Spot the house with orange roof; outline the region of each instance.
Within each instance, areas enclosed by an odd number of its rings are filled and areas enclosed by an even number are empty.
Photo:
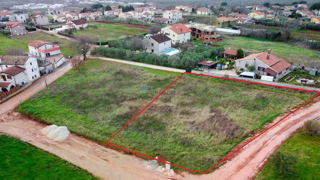
[[[180,10],[176,9],[172,10],[167,10],[163,12],[163,18],[169,19],[169,23],[172,24],[179,22],[182,18],[182,12]]]
[[[73,20],[79,20],[79,18],[78,14],[74,13],[68,13],[70,14],[66,14],[66,19],[68,19],[72,21]]]
[[[44,41],[36,40],[27,44],[29,49],[29,54],[34,57],[42,61],[46,61],[49,63],[53,64],[54,68],[56,68],[63,64],[66,60],[60,50],[60,46],[55,45],[52,43]]]
[[[219,27],[228,27],[233,26],[237,24],[237,19],[233,17],[218,17],[220,18],[216,18],[216,20],[215,25]]]
[[[62,8],[49,8],[48,11],[48,15],[63,14],[64,13]]]
[[[78,30],[82,28],[84,28],[88,27],[88,25],[86,21],[81,19],[81,20],[68,21],[66,24],[68,27],[72,28],[76,28]]]
[[[3,12],[0,12],[0,20],[8,19],[5,21],[13,21],[11,20],[15,18],[15,17],[13,13],[13,11],[7,11]]]
[[[192,6],[178,5],[179,6],[175,6],[175,10],[176,9],[180,10],[181,8],[184,12],[191,13],[192,11],[193,6],[192,8]]]
[[[25,71],[25,68],[24,68],[17,66],[13,66],[4,70],[0,71],[0,92],[6,92],[15,89],[16,87],[18,88],[22,85],[28,81]]]
[[[10,32],[12,36],[21,35],[27,34],[28,33],[26,29],[24,24],[20,22],[10,22],[6,23],[6,28],[4,28]]]
[[[165,34],[167,36],[172,40],[172,44],[180,43],[183,44],[189,41],[190,41],[191,37],[191,32],[193,31],[186,26],[181,23],[177,24],[170,25],[166,27],[161,29],[161,33]]]
[[[125,20],[125,21],[130,19],[133,18],[134,18],[134,13],[131,11],[127,12],[121,13],[120,12],[119,17],[120,20]]]
[[[310,22],[315,23],[320,23],[320,17],[313,17],[310,21]]]
[[[268,52],[264,52],[248,55],[250,56],[244,57],[245,58],[235,60],[235,66],[238,72],[243,70],[246,71],[249,66],[253,66],[255,67],[255,71],[253,71],[257,74],[263,75],[272,76],[276,79],[278,79],[288,73],[291,66],[291,64],[286,61],[275,56],[271,53],[271,50],[266,51]]]
[[[237,53],[238,55],[237,50],[233,50],[229,48],[230,49],[226,49],[224,52],[224,58],[227,59],[233,60],[237,59]]]
[[[201,8],[198,8],[197,11],[197,15],[210,15],[211,12],[209,8],[203,8],[205,7]]]
[[[249,15],[249,16],[255,19],[261,19],[265,17],[265,13],[264,13],[260,11],[253,11],[247,15]]]
[[[298,13],[302,15],[302,17],[310,17],[308,18],[313,17],[314,17],[314,13],[308,10],[297,10],[296,13]]]
[[[53,17],[54,21],[62,22],[66,22],[66,18],[64,14],[55,14],[57,15],[53,15]]]

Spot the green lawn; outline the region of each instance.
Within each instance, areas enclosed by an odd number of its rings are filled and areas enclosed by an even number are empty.
[[[38,32],[36,33],[32,33],[25,35],[19,36],[15,36],[15,38],[21,40],[22,42],[29,43],[34,40],[38,40],[51,42],[56,41],[60,43],[58,44],[61,48],[61,51],[64,56],[70,56],[74,55],[75,52],[69,46],[69,41],[64,39],[59,38],[56,36],[47,34],[43,32]]]
[[[280,79],[279,82],[289,83],[291,84],[298,85],[302,85],[302,84],[296,81],[296,75],[297,76],[301,78],[306,78],[308,77],[312,79],[310,80],[314,80],[319,81],[314,85],[310,85],[308,86],[313,86],[319,88],[320,88],[320,74],[316,75],[318,76],[313,76],[309,75],[309,71],[300,70],[296,70],[294,71],[293,71],[289,73]],[[289,76],[295,77],[295,78],[290,81],[284,81],[289,77],[291,77]]]
[[[0,35],[0,55],[4,55],[4,50],[10,47],[18,47],[22,49],[26,52],[28,52],[28,46],[25,44],[19,42],[15,40],[8,38],[8,37],[1,34]]]
[[[79,30],[75,33],[73,34],[78,35],[87,35],[97,39],[97,41],[99,40],[97,36],[98,35],[100,36],[100,40],[102,41],[106,41],[111,40],[120,39],[124,38],[128,36],[136,35],[145,33],[149,31],[150,30],[146,29],[131,27],[119,25],[102,24],[96,23],[88,23],[88,25],[95,25],[99,28],[94,28],[90,27],[86,29],[82,30]]]
[[[254,53],[257,53],[271,49],[274,55],[287,61],[292,63],[308,65],[313,64],[320,64],[320,52],[286,44],[282,42],[275,42],[267,40],[253,38],[236,36],[230,36],[224,35],[222,41],[216,42],[213,44],[222,45],[226,48],[230,47],[236,50],[240,48],[243,49],[246,55]]]
[[[110,143],[154,157],[160,154],[168,158],[170,162],[186,168],[204,171],[213,165],[251,132],[262,127],[266,123],[279,115],[295,108],[313,96],[315,94],[258,85],[191,75],[185,75],[114,139]],[[46,122],[67,126],[70,130],[76,133],[104,143],[176,78],[181,74],[97,60],[88,60],[83,68],[78,71],[72,70],[45,90],[41,91],[20,105],[18,109],[22,113],[31,115]]]
[[[13,180],[21,179],[40,180],[44,179],[49,180],[66,179],[77,179],[82,180],[97,179],[87,171],[80,168],[65,161],[54,155],[37,148],[27,143],[11,137],[4,135],[0,135],[0,174],[0,179]]]
[[[306,30],[294,30],[292,33],[293,37],[299,38],[297,37],[302,36],[308,36],[306,37],[310,40],[315,40],[320,41],[320,31]]]
[[[278,151],[282,151],[284,153],[290,153],[298,157],[298,162],[295,166],[295,170],[298,172],[294,174],[295,175],[282,177],[277,174],[271,164],[268,162],[264,168],[257,177],[256,180],[283,180],[287,179],[300,180],[314,180],[319,179],[320,175],[320,136],[310,136],[306,134],[301,130],[300,132],[296,133],[279,148]]]

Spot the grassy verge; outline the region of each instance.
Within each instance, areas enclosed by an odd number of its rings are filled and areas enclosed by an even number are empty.
[[[97,38],[97,35],[101,36],[100,37],[100,41],[106,41],[111,40],[120,39],[137,34],[142,34],[148,32],[148,29],[146,29],[131,27],[119,25],[102,24],[98,23],[89,23],[89,25],[94,25],[98,27],[99,28],[94,28],[90,27],[86,29],[77,31],[75,34],[76,35],[87,35],[92,37],[93,38]]]
[[[275,42],[267,40],[261,39],[251,38],[247,37],[231,36],[223,35],[223,41],[213,43],[224,46],[226,49],[230,47],[235,50],[239,49],[243,49],[246,55],[254,53],[257,53],[271,49],[274,55],[287,61],[292,63],[308,65],[315,62],[319,62],[320,52],[294,46],[281,42]]]
[[[185,75],[114,139],[111,143],[151,156],[162,155],[168,158],[170,162],[184,167],[203,171],[212,166],[250,133],[281,113],[285,113],[311,98],[314,94],[284,89],[211,78],[191,75]],[[66,125],[71,131],[100,142],[105,142],[176,78],[181,74],[95,60],[88,60],[83,68],[78,71],[71,71],[48,87],[20,105],[18,109],[21,113],[30,114],[44,121],[60,125]]]
[[[28,49],[27,45],[19,42],[15,40],[8,38],[8,37],[1,34],[0,35],[0,55],[4,55],[5,48],[6,49],[10,47],[17,47],[23,49],[26,53],[28,50]]]
[[[33,33],[25,35],[19,36],[15,36],[15,38],[23,42],[28,43],[29,43],[34,40],[39,40],[44,41],[51,42],[55,41],[60,43],[58,45],[61,47],[61,51],[64,56],[71,56],[75,53],[69,46],[69,41],[64,39],[59,38],[53,35],[50,35],[43,32],[36,32],[38,33]]]
[[[80,179],[97,179],[88,172],[78,167],[67,162],[52,154],[43,151],[27,143],[11,137],[4,135],[0,135],[0,155],[1,159],[0,164],[0,179],[14,180],[15,179]]]
[[[302,131],[299,132],[295,134],[281,146],[278,150],[284,153],[290,153],[298,157],[298,162],[295,166],[296,173],[291,176],[287,176],[283,177],[276,173],[274,169],[270,163],[267,163],[263,170],[259,174],[256,179],[259,180],[263,180],[261,179],[268,180],[290,179],[301,180],[314,180],[320,178],[320,136],[310,136],[306,134]]]

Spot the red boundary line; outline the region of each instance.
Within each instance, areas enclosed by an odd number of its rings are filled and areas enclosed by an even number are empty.
[[[183,73],[177,78],[159,94],[147,105],[129,121],[119,130],[105,143],[108,145],[110,145],[117,148],[143,156],[164,163],[169,164],[176,167],[189,171],[201,173],[206,173],[210,171],[217,166],[239,151],[246,146],[266,132],[294,113],[307,104],[320,95],[320,92],[316,91],[302,89],[296,88],[287,87],[262,83],[248,81],[221,77],[207,75],[191,73],[184,72],[186,73]],[[284,117],[282,118],[277,122],[262,132],[246,143],[231,153],[226,156],[217,163],[205,171],[201,171],[188,169],[171,163],[165,162],[161,160],[130,150],[110,143],[109,142],[117,135],[134,120],[145,110],[166,91],[181,78],[184,74],[188,74],[201,76],[210,77],[221,79],[236,81],[255,84],[284,88],[303,91],[313,92],[317,93],[316,95],[297,108],[293,111],[292,111]]]

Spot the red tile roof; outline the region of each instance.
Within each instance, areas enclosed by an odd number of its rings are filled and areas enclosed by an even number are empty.
[[[197,11],[209,11],[209,9],[207,8],[198,8]]]
[[[277,74],[278,73],[269,68],[265,68],[267,69],[263,70],[271,75],[273,75],[273,76]]]
[[[254,11],[252,12],[258,15],[264,15],[264,13],[259,11]]]
[[[211,66],[217,63],[218,62],[212,61],[203,60],[203,61],[197,63],[203,65]]]
[[[232,17],[220,17],[215,19],[219,20],[217,21],[223,22],[234,21],[238,20]]]
[[[297,10],[298,14],[300,12],[301,13],[309,15],[315,15],[313,13],[307,10]]]
[[[171,28],[169,28],[177,34],[182,34],[190,32],[191,32],[193,31],[181,23],[177,24],[171,25]]]
[[[226,54],[236,56],[237,55],[237,51],[235,50],[230,49],[226,49],[224,52],[224,54]]]
[[[10,28],[17,26],[17,25],[21,25],[23,23],[19,22],[10,22],[6,23],[7,27],[12,27]]]
[[[12,83],[0,83],[0,87],[7,87]]]
[[[10,67],[0,72],[0,73],[4,73],[8,74],[12,76],[14,76],[24,71],[25,69],[26,71],[26,69],[19,66],[13,66],[11,67]]]
[[[146,12],[142,15],[152,15],[150,13]]]
[[[7,11],[5,12],[0,12],[0,16],[4,16],[9,15],[13,13],[12,11]]]
[[[31,42],[26,45],[31,46],[37,48],[45,44],[52,44],[50,42],[35,40]]]
[[[173,13],[180,12],[182,12],[180,10],[176,9],[172,10],[167,10],[163,11],[165,12],[169,11]]]
[[[236,17],[239,18],[248,18],[248,15],[241,14],[237,14]]]

